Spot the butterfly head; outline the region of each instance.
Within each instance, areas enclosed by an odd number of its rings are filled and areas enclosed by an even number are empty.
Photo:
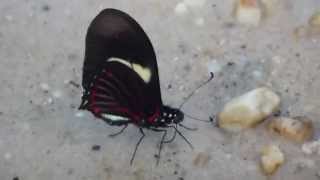
[[[168,106],[164,106],[162,109],[161,114],[161,120],[159,120],[166,124],[178,124],[183,121],[184,117],[184,116],[183,112],[178,109],[169,107]]]

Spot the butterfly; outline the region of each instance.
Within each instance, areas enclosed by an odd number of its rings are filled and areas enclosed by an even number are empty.
[[[192,147],[191,143],[184,137],[178,129],[178,125],[185,127],[181,123],[184,118],[184,113],[178,108],[174,108],[164,105],[162,101],[160,88],[157,62],[155,53],[151,42],[146,34],[139,24],[131,17],[127,13],[114,9],[103,9],[92,21],[87,31],[85,43],[85,55],[83,67],[82,85],[83,89],[82,101],[79,109],[91,111],[90,112],[96,117],[113,126],[123,126],[120,132],[110,135],[115,136],[124,131],[128,124],[132,124],[139,128],[141,136],[135,147],[130,163],[131,165],[137,150],[142,140],[145,136],[144,129],[147,129],[163,133],[157,157],[160,158],[160,154],[164,143],[168,143],[173,141],[177,133]],[[166,140],[167,128],[173,128],[175,133],[171,139]]]

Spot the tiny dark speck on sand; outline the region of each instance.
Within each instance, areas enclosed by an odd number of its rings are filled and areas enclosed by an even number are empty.
[[[243,49],[246,49],[247,46],[244,44],[240,46],[242,50]]]
[[[19,180],[19,177],[14,177],[13,180]]]
[[[179,177],[178,180],[184,180],[184,178],[183,177]]]
[[[50,10],[50,6],[48,5],[44,5],[43,7],[42,5],[42,10],[46,12]]]
[[[98,151],[102,148],[101,147],[100,145],[93,145],[91,149],[93,150],[91,151]]]

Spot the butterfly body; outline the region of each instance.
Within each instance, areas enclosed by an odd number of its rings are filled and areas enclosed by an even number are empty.
[[[183,114],[180,110],[164,106],[162,103],[156,57],[151,43],[146,34],[137,22],[127,14],[121,11],[114,9],[105,9],[97,15],[91,23],[87,32],[85,58],[83,69],[83,79],[82,84],[84,92],[80,109],[85,109],[90,111],[97,117],[112,125],[120,125],[132,124],[144,128],[151,128],[166,127],[169,125],[178,123],[183,120]]]
[[[79,109],[91,111],[90,112],[96,117],[113,126],[125,126],[120,132],[110,135],[113,137],[121,133],[130,123],[139,128],[142,135],[137,143],[130,162],[132,163],[138,147],[145,136],[143,129],[147,129],[159,132],[163,132],[158,154],[159,159],[163,143],[168,143],[173,141],[177,133],[191,146],[190,142],[184,137],[178,129],[178,125],[185,127],[180,124],[184,118],[183,112],[178,109],[167,106],[162,103],[159,81],[157,62],[155,53],[149,38],[137,22],[127,14],[121,11],[114,9],[105,9],[98,14],[93,20],[89,26],[86,37],[85,57],[83,68],[82,84],[83,90],[82,101]],[[174,136],[169,140],[165,140],[168,128],[174,128]]]

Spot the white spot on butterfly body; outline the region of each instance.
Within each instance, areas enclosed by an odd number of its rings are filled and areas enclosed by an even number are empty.
[[[139,64],[133,63],[132,64],[129,62],[125,60],[118,58],[113,57],[109,59],[108,62],[118,62],[125,65],[135,71],[140,77],[144,82],[148,83],[150,81],[151,77],[151,71],[148,67],[144,67]]]
[[[121,116],[110,114],[104,114],[106,113],[100,115],[103,116],[101,117],[112,120],[113,121],[125,121],[129,120],[129,118]]]

